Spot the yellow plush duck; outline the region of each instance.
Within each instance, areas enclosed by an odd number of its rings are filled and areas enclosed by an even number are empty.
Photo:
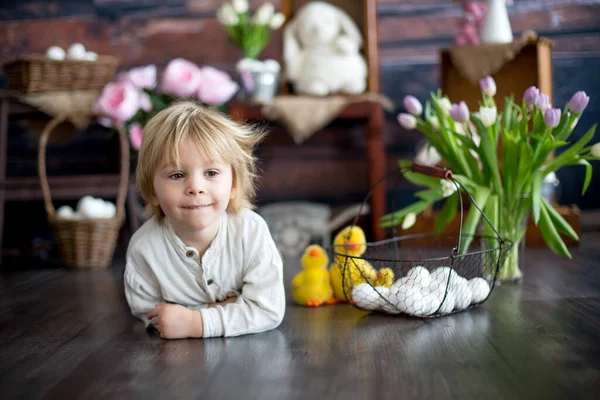
[[[292,295],[295,302],[300,305],[304,305],[314,307],[319,306],[325,303],[330,303],[333,297],[333,293],[327,268],[329,260],[327,254],[321,246],[317,245],[312,245],[307,247],[301,259],[303,270],[298,273],[292,280]]]
[[[333,244],[335,253],[347,254],[349,257],[337,256],[333,263],[330,271],[331,283],[332,284],[335,298],[339,301],[351,301],[351,294],[352,288],[360,283],[366,282],[365,276],[370,283],[374,284],[377,280],[377,271],[365,260],[353,257],[360,257],[366,250],[366,238],[364,232],[360,227],[353,225],[343,229],[335,236]],[[345,287],[347,296],[343,292]],[[341,278],[344,272],[344,279]]]
[[[392,269],[388,268],[381,268],[377,274],[377,277],[376,282],[373,283],[373,286],[383,286],[388,288],[393,284],[395,275]]]

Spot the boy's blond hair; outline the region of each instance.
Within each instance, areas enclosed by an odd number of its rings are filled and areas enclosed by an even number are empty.
[[[142,143],[139,152],[136,173],[136,180],[142,196],[147,203],[146,214],[149,218],[156,214],[161,221],[165,214],[160,207],[151,205],[154,188],[153,184],[155,171],[166,158],[179,165],[180,160],[178,146],[187,138],[193,141],[205,160],[225,162],[232,166],[233,178],[233,186],[236,190],[236,195],[229,203],[227,211],[237,213],[243,208],[253,208],[252,202],[255,196],[256,160],[253,154],[254,147],[265,137],[265,132],[237,123],[218,111],[189,101],[175,103],[157,114],[145,125]]]

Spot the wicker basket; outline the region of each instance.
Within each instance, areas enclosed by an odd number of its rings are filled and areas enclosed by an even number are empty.
[[[18,58],[5,64],[3,68],[9,90],[13,90],[26,93],[33,92],[81,89],[101,89],[111,81],[119,63],[116,58],[109,56],[100,56],[96,61],[78,60],[51,60],[44,55],[34,54],[22,55]]]
[[[49,186],[46,171],[46,146],[50,134],[55,127],[66,120],[66,116],[57,116],[47,125],[40,137],[38,159],[38,171],[49,223],[53,231],[55,239],[58,244],[62,260],[67,266],[84,268],[95,267],[106,267],[111,263],[119,231],[124,221],[124,207],[128,185],[129,171],[129,146],[123,126],[117,128],[120,137],[121,157],[120,182],[116,205],[116,215],[111,218],[93,218],[73,220],[61,218],[57,216],[51,199]]]

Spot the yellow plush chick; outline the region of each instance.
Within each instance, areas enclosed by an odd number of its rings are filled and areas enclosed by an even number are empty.
[[[292,295],[294,300],[297,304],[315,307],[332,301],[333,293],[327,269],[329,260],[327,254],[321,246],[316,245],[312,245],[307,247],[301,259],[303,270],[298,273],[292,280]]]
[[[383,286],[388,288],[393,284],[395,275],[392,269],[388,268],[381,268],[377,274],[377,278],[375,282],[373,282],[373,286]]]
[[[351,294],[352,288],[360,283],[366,282],[365,276],[370,283],[377,281],[377,272],[366,260],[352,257],[360,257],[366,250],[366,238],[363,230],[357,226],[348,226],[340,231],[334,239],[333,244],[335,253],[346,254],[351,257],[337,256],[330,271],[331,283],[332,284],[335,298],[339,301],[344,301],[351,300]],[[345,288],[347,296],[343,293]]]

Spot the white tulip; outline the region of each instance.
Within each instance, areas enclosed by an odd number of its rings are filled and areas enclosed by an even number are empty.
[[[239,22],[239,18],[232,5],[228,3],[225,3],[218,9],[217,14],[217,18],[221,24],[228,26],[235,25]]]
[[[265,25],[269,24],[274,15],[275,9],[274,5],[271,3],[264,3],[256,12],[252,18],[252,22],[256,25]]]
[[[402,223],[402,229],[404,230],[408,229],[414,225],[416,221],[416,214],[414,213],[410,213],[406,215]]]
[[[431,124],[434,131],[439,131],[440,125],[440,124],[439,120],[437,116],[432,116],[429,121]]]
[[[417,125],[417,121],[415,117],[413,115],[405,113],[400,113],[397,118],[401,126],[408,130],[410,130],[415,129]]]
[[[236,13],[240,14],[244,13],[248,11],[249,5],[247,0],[232,0],[233,9],[237,12]]]
[[[441,156],[435,147],[429,146],[430,145],[425,145],[418,151],[414,161],[418,164],[429,166],[434,166],[438,164],[441,160]]]
[[[492,126],[496,121],[497,115],[497,111],[496,107],[480,107],[479,114],[479,116],[483,124],[486,128]]]
[[[281,13],[279,12],[274,14],[269,24],[270,29],[275,30],[279,29],[283,24],[285,21],[285,16]]]
[[[446,115],[449,115],[452,108],[452,104],[450,100],[446,97],[444,97],[440,99],[440,105],[441,105],[443,110]]]
[[[600,158],[600,141],[592,146],[590,150],[590,154],[594,157]]]
[[[442,188],[442,193],[445,198],[450,196],[456,191],[456,187],[452,181],[444,179],[441,180]]]

